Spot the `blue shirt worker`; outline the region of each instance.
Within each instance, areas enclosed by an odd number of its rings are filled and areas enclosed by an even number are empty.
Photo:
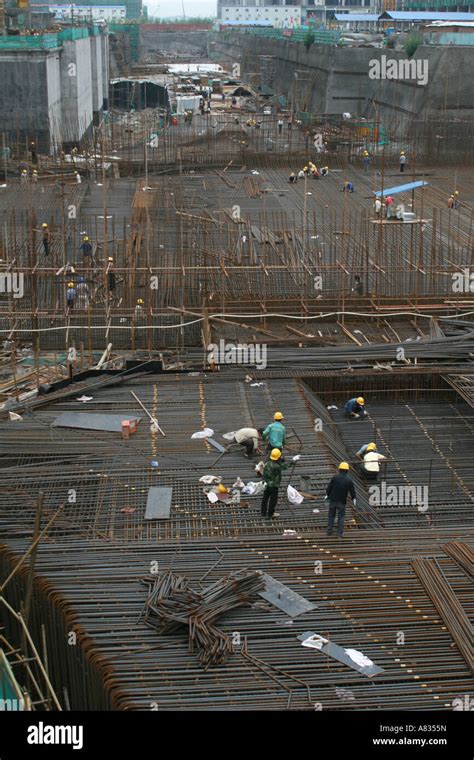
[[[334,476],[329,483],[326,492],[325,501],[329,501],[329,508],[327,532],[328,536],[332,535],[334,527],[335,518],[337,514],[337,532],[339,537],[343,536],[345,513],[346,507],[347,495],[350,494],[354,506],[356,506],[356,494],[354,484],[348,473],[350,465],[346,462],[340,462],[338,469],[338,474]]]
[[[281,421],[284,419],[282,412],[277,411],[274,415],[274,422],[268,425],[264,430],[262,434],[263,439],[268,441],[270,449],[278,448],[281,452],[285,441],[286,430]]]
[[[378,448],[374,442],[372,442],[362,446],[356,453],[356,457],[361,461],[363,461],[363,459],[366,453],[370,451],[374,451]]]
[[[72,282],[68,282],[67,287],[66,295],[67,307],[71,309],[74,307],[74,304],[76,292],[74,287],[74,283],[71,281]]]
[[[359,397],[351,399],[346,403],[345,408],[345,416],[349,418],[355,419],[367,416],[367,413],[365,409],[365,401],[363,397],[359,396]]]

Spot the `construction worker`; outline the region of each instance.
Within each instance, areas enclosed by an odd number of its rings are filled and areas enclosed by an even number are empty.
[[[271,451],[269,460],[265,464],[263,472],[263,479],[265,483],[265,490],[263,494],[261,505],[261,514],[264,519],[270,520],[274,517],[279,516],[279,513],[275,513],[275,509],[278,499],[278,494],[283,470],[291,466],[291,463],[285,463],[281,461],[282,454],[280,448],[275,448]]]
[[[82,243],[80,247],[80,251],[82,252],[83,258],[83,262],[86,266],[90,266],[92,258],[93,249],[88,236],[84,234],[83,238]]]
[[[24,168],[21,172],[20,179],[20,183],[24,185],[26,185],[27,184],[29,179],[27,170],[25,169]]]
[[[450,209],[454,208],[455,204],[455,201],[453,193],[448,199],[447,204],[448,209]]]
[[[351,289],[351,293],[354,293],[360,296],[364,294],[363,286],[360,275],[354,275],[354,283],[352,288]]]
[[[370,158],[369,154],[367,150],[364,150],[363,155],[363,160],[364,174],[368,174],[368,171],[370,163]]]
[[[347,180],[345,180],[343,184],[342,191],[345,192],[354,192],[354,188],[353,183]]]
[[[68,309],[72,309],[74,306],[74,304],[76,293],[74,286],[74,283],[71,281],[67,283],[66,300]]]
[[[365,401],[363,397],[359,396],[360,397],[353,398],[348,401],[345,406],[345,416],[348,418],[355,419],[367,416],[367,413],[365,409]]]
[[[328,176],[329,172],[329,167],[327,166],[321,168],[320,173],[321,177],[323,177]]]
[[[377,218],[380,218],[381,211],[382,207],[382,203],[380,199],[376,198],[374,202],[374,208],[375,214]]]
[[[38,162],[37,151],[37,147],[35,142],[34,140],[30,142],[30,150],[32,163],[36,165]]]
[[[289,183],[296,183],[298,178],[297,177],[294,172],[291,172],[288,179]]]
[[[32,178],[31,178],[33,183],[38,183],[38,173],[36,169],[34,169],[32,174]]]
[[[77,308],[83,309],[87,309],[89,306],[89,288],[85,280],[84,276],[80,275],[78,281],[76,289],[76,302]]]
[[[259,430],[252,428],[241,428],[235,432],[234,441],[245,448],[244,457],[251,458],[254,453],[260,454],[261,452],[259,448],[259,438],[263,430]]]
[[[454,208],[457,209],[459,208],[459,192],[457,191],[455,191],[454,196],[455,203],[454,204]]]
[[[278,410],[274,415],[274,422],[268,425],[262,432],[262,438],[268,441],[269,448],[273,449],[278,449],[282,451],[285,441],[286,431],[282,421],[284,419],[283,414]]]
[[[392,218],[394,215],[393,210],[394,202],[394,198],[390,195],[385,198],[386,216],[388,218]]]
[[[403,173],[405,168],[406,162],[407,161],[406,156],[404,151],[402,151],[401,150],[399,159],[400,171],[401,172]]]
[[[375,442],[367,445],[367,450],[363,458],[363,462],[362,473],[367,480],[377,480],[380,468],[379,463],[380,460],[386,460],[385,456],[377,452]]]
[[[305,175],[305,172],[302,168],[298,173],[298,179],[304,179]]]
[[[75,174],[76,184],[80,184],[82,183],[82,179],[80,174],[77,170]]]
[[[42,230],[42,238],[44,253],[45,255],[49,255],[50,250],[49,245],[50,247],[50,231],[47,223],[43,223],[41,226]]]
[[[116,287],[116,279],[114,269],[114,263],[112,257],[108,257],[107,274],[107,283],[109,296],[113,298]]]
[[[143,307],[144,303],[143,299],[139,298],[137,300],[134,314],[136,319],[140,319],[143,315],[144,311]]]
[[[357,459],[362,462],[365,455],[368,451],[375,451],[377,447],[375,443],[373,442],[369,442],[371,443],[365,444],[357,451],[355,455]]]
[[[283,126],[283,122],[280,118],[278,121],[278,131],[280,135],[282,132]]]
[[[354,506],[356,506],[356,494],[353,481],[348,474],[350,465],[346,462],[340,462],[338,469],[338,474],[331,479],[327,487],[325,501],[329,501],[329,506],[327,532],[327,536],[332,536],[336,514],[337,516],[337,532],[339,537],[343,536],[345,514],[347,495],[350,494]]]

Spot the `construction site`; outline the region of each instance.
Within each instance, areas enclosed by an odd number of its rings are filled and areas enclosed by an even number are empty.
[[[90,109],[56,118],[50,130],[9,111],[2,142],[0,214],[0,701],[35,711],[318,711],[461,710],[473,695],[474,537],[474,183],[471,145],[474,119],[450,106],[436,112],[373,106],[362,115],[311,110],[311,92],[319,85],[301,72],[284,91],[278,91],[275,61],[261,60],[255,71],[224,53],[225,41],[209,37],[208,54],[151,56],[127,63],[105,30],[54,32],[59,67],[80,60],[67,44],[103,52]],[[267,460],[280,457],[265,438],[247,459],[235,431],[266,428],[280,413],[286,432],[277,511],[266,515],[261,507]],[[328,525],[327,487],[346,462],[357,499],[349,498],[336,535]],[[371,442],[382,456],[377,480],[367,480],[356,452]],[[346,402],[358,398],[364,409],[360,416],[347,414]],[[115,55],[111,81],[104,58]]]

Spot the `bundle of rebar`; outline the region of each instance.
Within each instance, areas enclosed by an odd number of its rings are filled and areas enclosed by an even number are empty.
[[[225,663],[233,650],[231,638],[213,624],[218,617],[238,607],[250,605],[255,599],[256,595],[265,585],[262,575],[257,571],[241,570],[231,574],[199,592],[190,588],[188,579],[169,571],[148,576],[142,580],[149,588],[144,621],[147,625],[156,629],[162,634],[169,633],[184,625],[189,627],[189,650],[192,654],[196,647],[198,661],[205,668]]]
[[[474,665],[472,653],[472,643],[474,639],[474,630],[467,615],[452,588],[434,559],[426,558],[416,558],[412,564],[415,572],[444,622],[471,672],[474,672]]]

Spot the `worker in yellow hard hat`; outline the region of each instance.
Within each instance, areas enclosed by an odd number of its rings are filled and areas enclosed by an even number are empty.
[[[49,250],[50,242],[50,231],[47,223],[42,223],[41,227],[42,229],[42,238],[44,253],[45,255],[49,255],[50,249]]]
[[[329,503],[327,534],[329,537],[333,532],[335,519],[337,514],[337,532],[339,537],[343,536],[345,514],[347,495],[350,494],[354,506],[356,506],[356,494],[353,481],[348,473],[350,468],[348,462],[342,461],[338,467],[338,473],[332,477],[327,487],[325,501]]]
[[[400,153],[399,161],[400,167],[400,172],[404,172],[405,167],[407,159],[406,158],[405,152],[402,150]]]
[[[355,419],[365,417],[368,415],[365,409],[365,401],[363,397],[359,396],[360,397],[353,398],[348,401],[345,406],[345,417]]]
[[[364,174],[368,174],[369,167],[370,163],[370,158],[369,154],[367,150],[364,150],[363,155],[363,162]]]
[[[362,462],[364,457],[367,452],[376,451],[377,449],[375,442],[371,442],[369,443],[364,445],[357,451],[355,456]]]
[[[279,449],[281,453],[285,441],[286,431],[282,421],[284,419],[283,414],[278,410],[274,415],[274,422],[268,425],[262,432],[262,438],[268,442],[269,449]]]
[[[263,494],[261,505],[261,514],[264,519],[270,520],[274,517],[278,517],[279,513],[274,512],[278,499],[278,494],[283,470],[291,466],[292,463],[286,463],[282,461],[282,454],[280,448],[273,448],[270,454],[270,458],[265,464],[263,472],[263,478],[265,485],[265,490]],[[292,461],[296,463],[300,457],[295,457]]]
[[[76,293],[73,280],[67,283],[66,298],[67,307],[71,310],[74,306],[75,298]]]

